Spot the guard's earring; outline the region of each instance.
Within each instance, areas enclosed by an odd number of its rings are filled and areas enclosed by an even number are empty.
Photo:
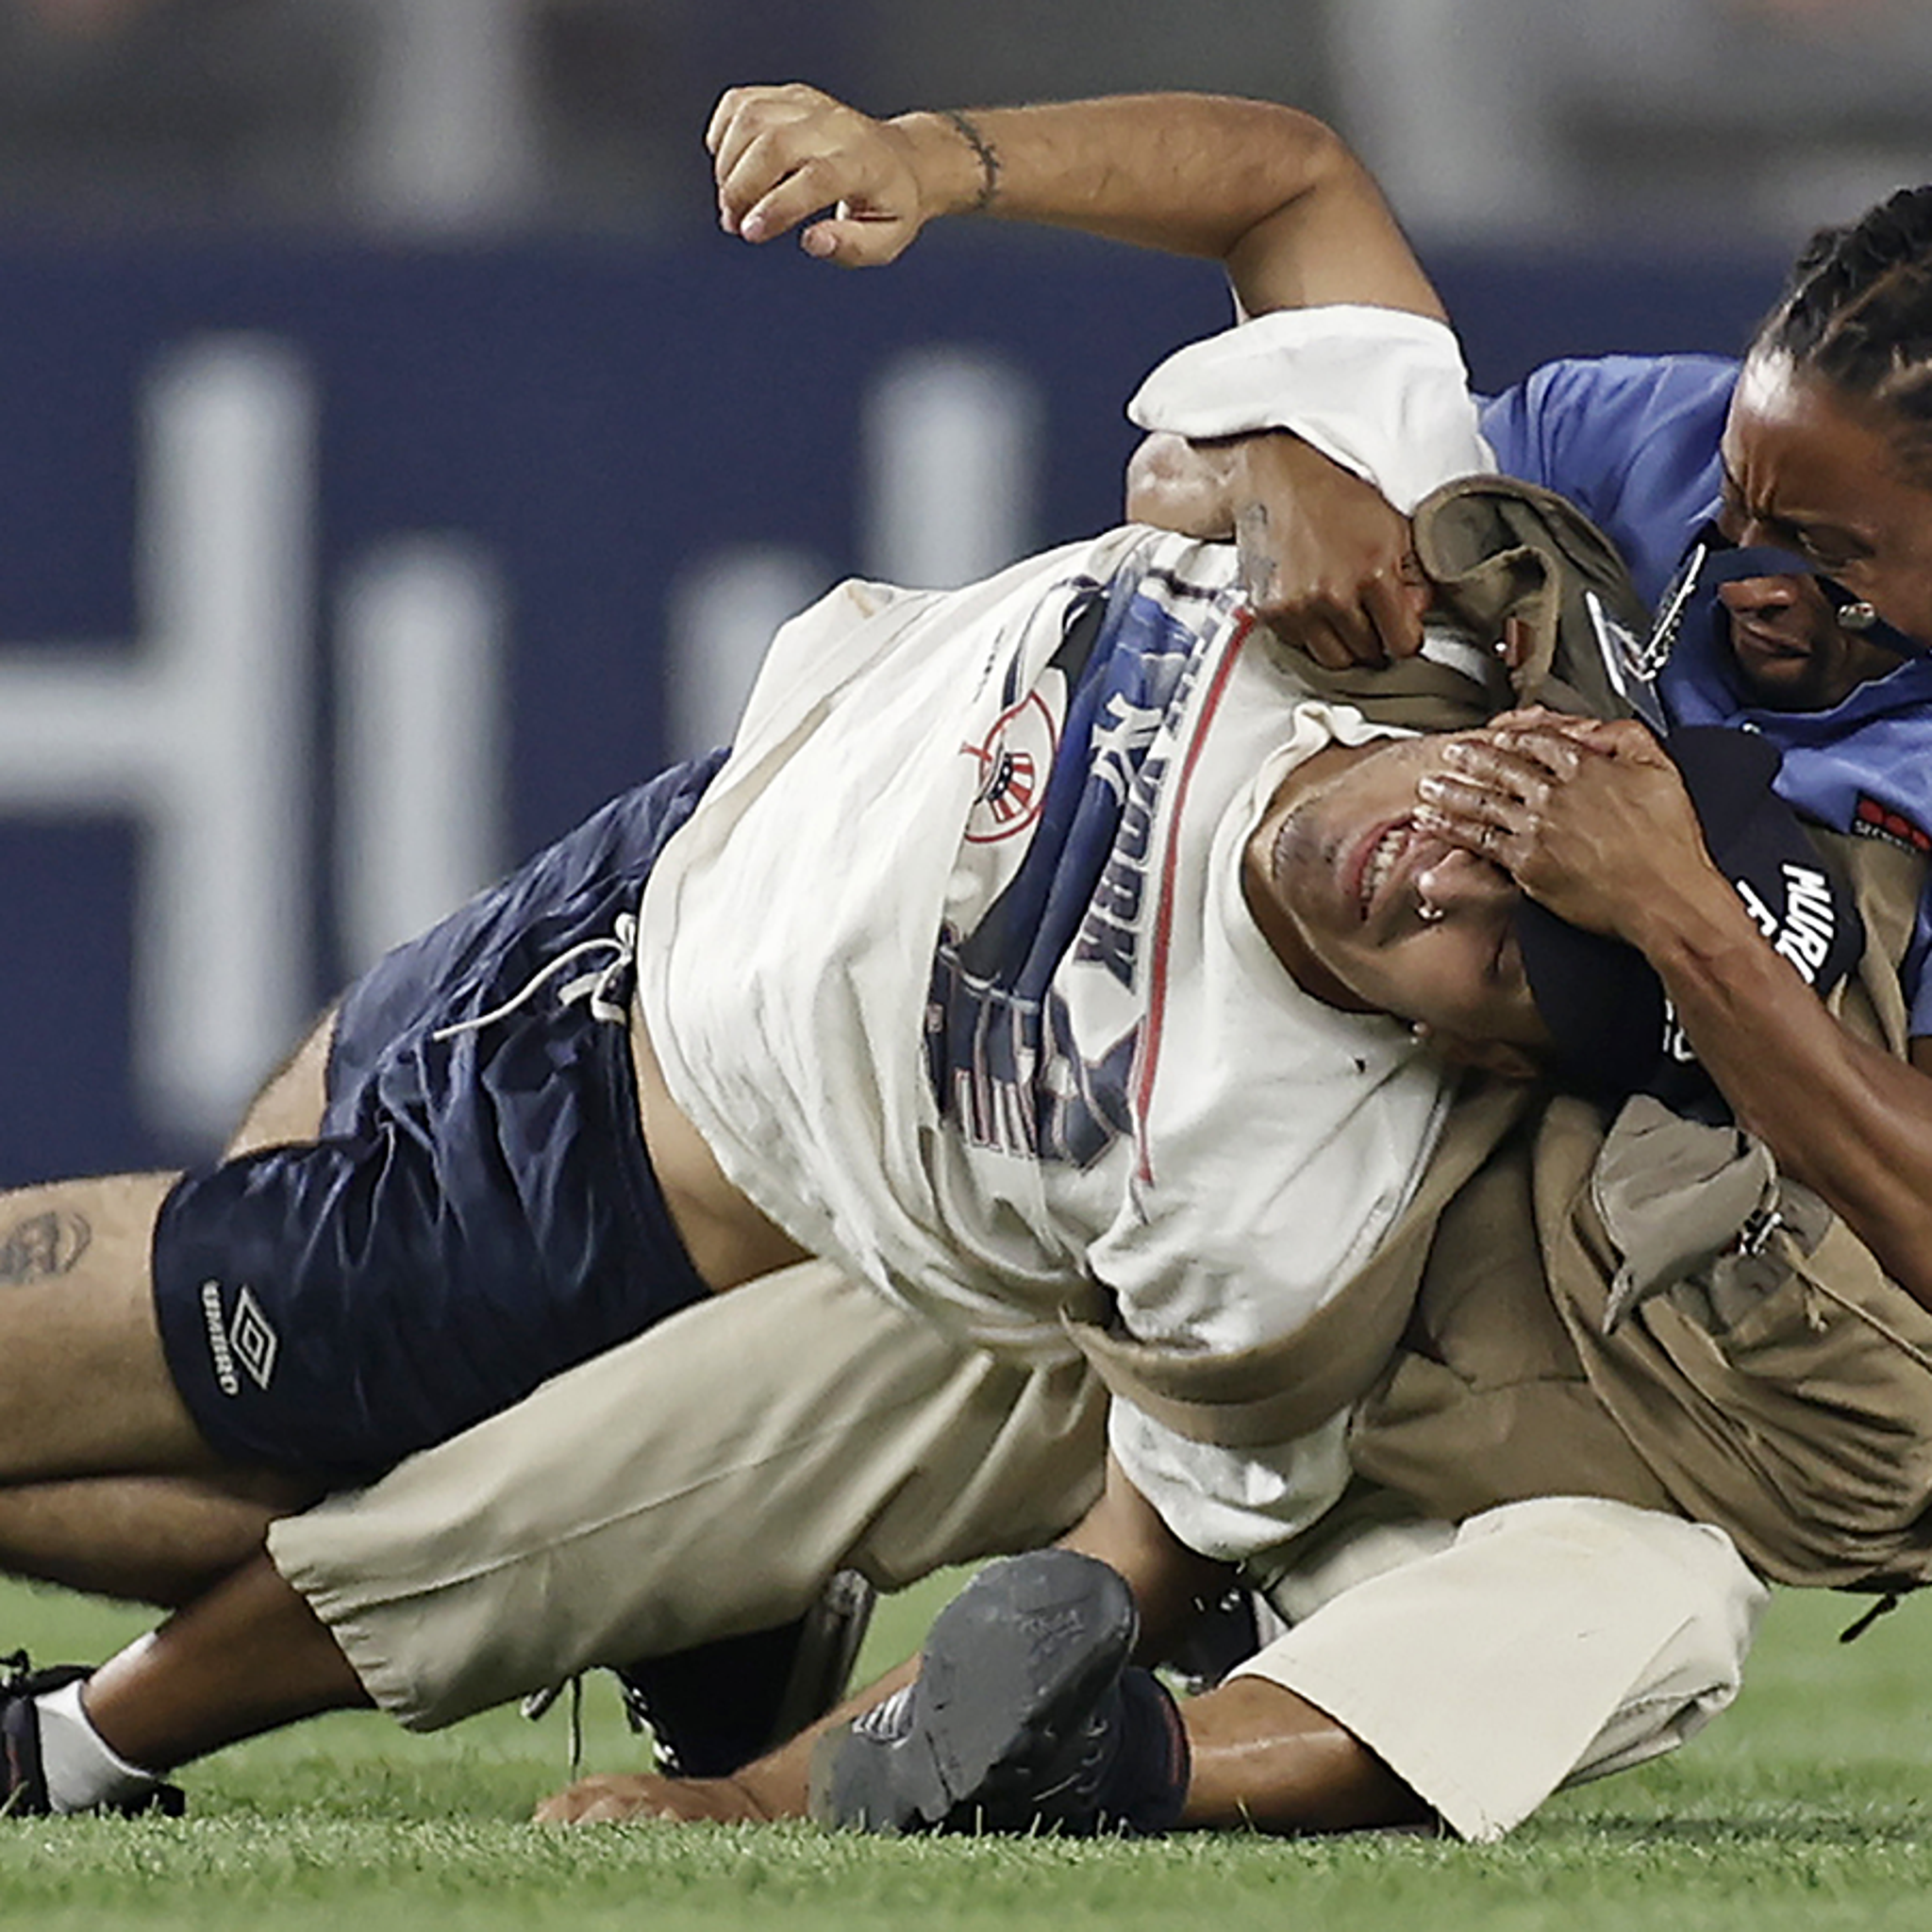
[[[1432,925],[1441,921],[1445,917],[1444,909],[1430,901],[1419,891],[1418,896],[1418,915],[1420,923],[1424,925]]]
[[[1841,628],[1854,632],[1863,632],[1869,630],[1879,621],[1876,609],[1869,601],[1857,600],[1840,607],[1836,613],[1837,622]]]

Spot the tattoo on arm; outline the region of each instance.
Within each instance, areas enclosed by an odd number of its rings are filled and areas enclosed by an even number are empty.
[[[85,1217],[57,1208],[29,1216],[0,1234],[0,1287],[25,1284],[70,1273],[89,1247],[92,1232]]]
[[[1277,565],[1265,547],[1270,534],[1270,515],[1265,504],[1254,501],[1242,507],[1236,516],[1235,532],[1241,591],[1250,603],[1258,605],[1271,594],[1277,575]]]
[[[950,125],[974,152],[981,169],[981,187],[968,212],[976,213],[985,211],[993,205],[999,190],[1001,164],[997,150],[987,141],[974,122],[963,111],[952,108],[933,110]]]

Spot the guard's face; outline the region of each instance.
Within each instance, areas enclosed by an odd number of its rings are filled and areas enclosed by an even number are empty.
[[[1550,1041],[1530,996],[1512,924],[1521,891],[1502,870],[1416,828],[1417,783],[1425,773],[1445,770],[1442,737],[1382,741],[1363,749],[1332,747],[1290,773],[1248,843],[1243,861],[1243,887],[1257,924],[1296,982],[1316,997],[1345,1010],[1386,1012],[1425,1025],[1452,1052],[1514,1072],[1530,1071],[1519,1048],[1539,1053]]]
[[[1826,710],[1835,707],[1861,683],[1885,675],[1902,662],[1900,656],[1839,625],[1828,598],[1812,578],[1801,575],[1742,579],[1719,586],[1718,594],[1729,614],[1730,645],[1737,674],[1752,703],[1767,708],[1798,711]]]
[[[1880,616],[1909,637],[1932,646],[1932,491],[1904,474],[1881,415],[1799,371],[1783,356],[1758,355],[1747,360],[1735,391],[1724,436],[1724,504],[1720,522],[1728,540],[1744,544],[1764,544],[1795,552],[1875,608]]]

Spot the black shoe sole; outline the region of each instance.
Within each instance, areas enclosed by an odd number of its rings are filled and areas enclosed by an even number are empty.
[[[999,1801],[1024,1786],[1027,1774],[1048,1759],[1121,1675],[1138,1637],[1137,1608],[1125,1581],[1107,1565],[1068,1551],[1049,1550],[993,1565],[977,1575],[937,1618],[922,1653],[920,1678],[906,1691],[910,1717],[889,1737],[869,1733],[863,1718],[826,1736],[814,1754],[808,1811],[821,1824],[883,1834],[933,1830],[964,1804],[996,1823],[1008,1810]]]

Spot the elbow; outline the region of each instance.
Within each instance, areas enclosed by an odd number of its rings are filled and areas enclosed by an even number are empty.
[[[1124,507],[1127,520],[1210,541],[1231,536],[1230,454],[1224,448],[1193,444],[1179,436],[1158,432],[1145,438],[1130,458],[1125,475]]]

